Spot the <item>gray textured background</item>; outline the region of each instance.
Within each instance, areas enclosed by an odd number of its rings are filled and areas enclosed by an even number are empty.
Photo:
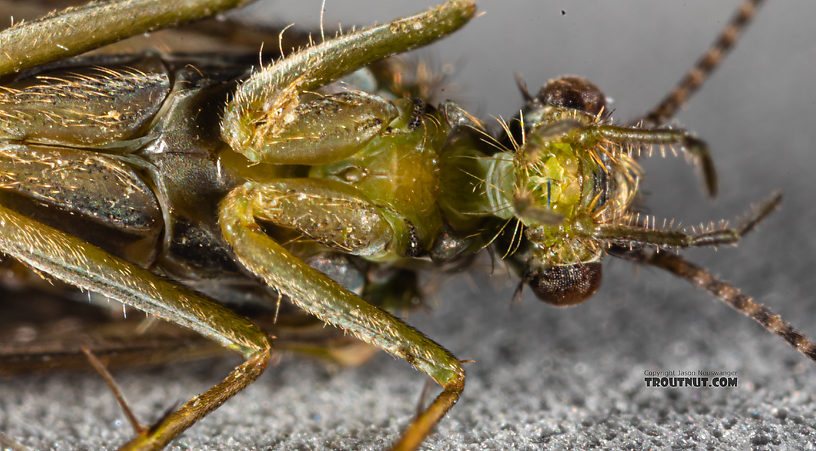
[[[413,314],[408,320],[464,359],[474,359],[463,398],[424,445],[429,449],[467,449],[601,447],[810,447],[816,432],[816,367],[773,336],[705,294],[664,273],[611,260],[605,265],[605,284],[585,306],[559,311],[526,296],[520,308],[508,309],[514,282],[505,276],[488,277],[488,265],[444,282],[431,296],[433,312]],[[816,113],[816,34],[812,26],[816,5],[812,1],[771,1],[721,70],[678,118],[710,144],[720,175],[720,197],[714,201],[704,198],[697,176],[679,159],[647,160],[646,199],[652,213],[690,223],[739,215],[750,203],[781,187],[787,195],[782,208],[737,248],[695,250],[685,254],[759,299],[812,336],[816,336],[814,208]],[[613,98],[617,117],[625,121],[655,104],[711,41],[737,2],[570,1],[479,2],[486,14],[449,39],[424,51],[439,61],[460,61],[460,100],[481,115],[511,115],[520,103],[512,73],[521,72],[532,87],[564,72],[587,76]],[[268,449],[381,448],[394,440],[409,420],[425,379],[404,363],[381,354],[365,366],[332,374],[311,362],[287,359],[174,443],[173,449]],[[33,448],[93,449],[118,445],[131,433],[102,381],[94,374],[41,376],[0,382],[0,431]],[[234,360],[117,373],[116,377],[142,418],[154,418],[175,401],[183,399],[221,379]],[[643,386],[645,369],[726,370],[739,372],[738,389],[656,389]],[[419,2],[353,2],[329,1],[326,23],[368,23],[419,10]],[[284,22],[315,23],[320,1],[301,1],[297,13],[281,12]]]

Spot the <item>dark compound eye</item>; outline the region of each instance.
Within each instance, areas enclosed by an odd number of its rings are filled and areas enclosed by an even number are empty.
[[[550,304],[558,306],[566,306],[577,305],[592,296],[599,288],[602,277],[602,265],[598,262],[591,263],[557,266],[537,270],[528,274],[525,279],[539,299]]]
[[[573,76],[565,76],[550,81],[541,89],[538,95],[539,100],[544,103],[552,106],[575,109],[591,114],[596,115],[606,107],[605,97],[599,88],[584,78]]]

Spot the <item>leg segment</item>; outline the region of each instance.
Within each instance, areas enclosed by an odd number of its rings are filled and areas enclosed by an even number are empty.
[[[393,255],[404,255],[411,245],[411,230],[397,213],[389,209],[376,206],[354,187],[332,180],[300,178],[276,180],[262,184],[249,182],[240,188],[240,192],[251,200],[253,214],[257,217],[282,227],[295,230],[317,241],[345,253],[372,258],[386,258]]]
[[[32,22],[23,22],[0,33],[0,77],[42,64],[82,53],[125,38],[153,30],[207,17],[245,4],[249,0],[183,0],[170,2],[163,0],[115,0],[106,2],[94,2],[78,7],[71,7]]]
[[[367,28],[309,47],[257,72],[239,86],[234,97],[226,107],[222,124],[222,138],[237,152],[244,154],[253,161],[264,161],[267,153],[275,154],[274,148],[278,143],[280,134],[290,124],[296,121],[301,93],[316,89],[340,77],[377,60],[427,44],[452,32],[464,25],[474,15],[475,7],[473,0],[452,0],[440,6],[411,17],[396,20],[384,25]]]
[[[714,165],[705,142],[692,136],[687,132],[682,130],[660,129],[646,129],[616,126],[601,126],[588,128],[586,132],[621,145],[638,145],[679,146],[690,154],[701,167],[705,184],[709,195],[713,197],[717,195],[717,181]]]
[[[157,450],[163,448],[175,437],[242,390],[261,375],[266,368],[270,357],[269,348],[265,351],[259,352],[251,356],[247,360],[237,367],[221,382],[199,395],[194,397],[169,415],[161,419],[159,423],[155,424],[123,446],[120,450]]]
[[[211,340],[191,330],[163,321],[141,318],[137,315],[111,320],[110,313],[93,305],[42,295],[32,289],[4,299],[0,316],[0,377],[29,374],[56,370],[88,370],[88,361],[83,352],[86,348],[112,369],[170,364],[226,356],[230,351]],[[252,312],[252,321],[275,339],[275,355],[292,353],[319,360],[329,365],[343,367],[361,365],[377,350],[333,328],[326,328],[322,322],[302,311],[283,313],[277,317],[271,312],[262,313]],[[21,343],[17,338],[21,327],[35,329],[34,340]],[[70,328],[65,327],[65,318],[70,318]],[[41,318],[44,310],[48,318]]]
[[[0,250],[39,271],[86,290],[93,291],[161,318],[194,330],[245,356],[247,360],[239,366],[222,382],[201,395],[189,401],[159,423],[135,437],[126,447],[130,449],[158,449],[254,380],[263,372],[270,357],[271,344],[267,336],[251,322],[226,308],[195,293],[114,256],[73,236],[28,218],[0,205]]]
[[[251,161],[278,164],[316,165],[337,161],[354,154],[376,136],[382,133],[398,115],[404,116],[397,106],[377,96],[357,91],[350,91],[337,94],[325,95],[308,93],[300,96],[294,101],[298,104],[290,113],[296,120],[288,120],[282,124],[274,121],[256,125],[255,137],[263,141],[245,148],[240,152]],[[402,104],[413,102],[401,100]],[[224,121],[224,127],[231,125]]]
[[[634,246],[651,245],[661,247],[671,247],[680,248],[734,244],[776,209],[782,200],[782,195],[778,193],[764,203],[744,220],[736,228],[718,228],[698,233],[690,234],[680,230],[656,230],[648,227],[623,225],[612,225],[600,227],[592,237],[597,239],[623,246]]]
[[[341,328],[362,340],[405,360],[432,378],[443,387],[443,392],[434,401],[408,428],[397,448],[413,449],[428,435],[431,429],[457,401],[464,387],[465,374],[458,361],[450,352],[390,314],[368,303],[290,253],[261,230],[255,219],[266,217],[265,207],[271,204],[272,199],[264,199],[251,184],[235,188],[222,202],[219,212],[219,220],[223,234],[244,266],[297,305],[327,323]]]

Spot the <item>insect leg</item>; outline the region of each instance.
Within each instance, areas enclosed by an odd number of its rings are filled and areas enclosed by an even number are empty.
[[[619,145],[638,145],[679,146],[691,155],[701,167],[704,181],[708,194],[713,197],[717,195],[717,183],[716,172],[706,143],[683,130],[663,129],[645,129],[634,127],[627,127],[607,125],[588,128],[588,133],[592,133]]]
[[[636,122],[641,121],[649,126],[660,126],[671,120],[688,99],[696,92],[719,65],[738,40],[741,34],[756,14],[757,10],[764,0],[744,0],[734,16],[721,32],[715,41],[696,63],[660,103]]]
[[[153,30],[207,17],[245,4],[249,0],[182,0],[170,2],[163,0],[114,0],[106,2],[92,2],[86,5],[67,8],[38,20],[20,23],[0,33],[0,76],[20,71],[41,64],[79,54],[125,38]]]
[[[779,336],[800,352],[816,362],[816,345],[777,314],[772,313],[766,306],[755,301],[730,284],[715,277],[707,270],[697,266],[687,261],[680,256],[671,252],[652,252],[642,249],[628,250],[621,247],[609,252],[619,257],[660,268],[669,272],[708,292],[741,313],[755,320],[767,330]]]
[[[658,230],[642,226],[614,225],[602,226],[597,229],[593,236],[594,238],[620,245],[652,245],[660,247],[676,247],[680,248],[734,244],[776,209],[782,200],[782,193],[776,193],[751,214],[735,228],[719,228],[690,234],[680,230]]]
[[[137,266],[116,257],[82,240],[22,215],[0,205],[0,250],[40,272],[54,277],[86,290],[93,291],[161,318],[194,330],[243,355],[247,359],[223,381],[191,400],[124,446],[129,449],[156,449],[162,447],[187,428],[249,384],[263,372],[271,355],[271,344],[267,336],[251,322],[228,309],[185,288],[157,276]]]
[[[110,313],[90,304],[69,301],[40,294],[31,289],[4,297],[3,313],[0,317],[0,377],[56,370],[89,370],[88,360],[82,352],[85,347],[111,368],[158,365],[191,361],[227,355],[230,351],[211,340],[191,330],[163,321],[130,315],[126,318],[110,319]],[[253,311],[252,321],[275,338],[275,355],[293,353],[316,359],[329,365],[343,367],[361,365],[373,355],[376,349],[325,325],[314,317],[300,312],[276,316],[269,312],[259,315]],[[22,330],[29,334],[23,342],[19,338]],[[41,319],[44,311],[47,318]]]
[[[233,99],[227,105],[222,123],[222,138],[237,152],[244,154],[253,161],[260,161],[280,143],[279,132],[297,119],[301,94],[318,88],[342,76],[368,64],[396,53],[403,52],[432,42],[454,31],[464,25],[474,15],[475,7],[473,0],[452,0],[437,7],[416,15],[344,35],[304,49],[258,71],[238,87]]]
[[[279,191],[280,186],[248,183],[233,190],[223,201],[219,210],[219,220],[223,234],[244,266],[297,305],[327,323],[340,327],[360,339],[405,360],[432,378],[443,387],[443,391],[422,414],[415,419],[403,436],[396,448],[415,449],[432,428],[457,401],[464,387],[465,373],[456,357],[441,346],[387,312],[368,303],[290,253],[262,230],[256,219],[273,217],[280,214],[276,210],[281,199],[274,197],[274,191]],[[304,204],[309,195],[296,195]],[[305,218],[303,223],[309,223],[311,219]]]

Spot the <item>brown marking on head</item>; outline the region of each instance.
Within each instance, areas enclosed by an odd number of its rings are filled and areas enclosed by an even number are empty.
[[[600,286],[602,277],[602,266],[600,262],[593,262],[551,267],[528,274],[525,279],[539,299],[550,304],[562,307],[576,305],[583,302],[594,294]]]
[[[538,95],[539,101],[552,106],[575,109],[594,115],[598,115],[601,111],[606,109],[606,101],[605,97],[598,87],[584,78],[573,76],[564,76],[552,80],[542,87]]]

